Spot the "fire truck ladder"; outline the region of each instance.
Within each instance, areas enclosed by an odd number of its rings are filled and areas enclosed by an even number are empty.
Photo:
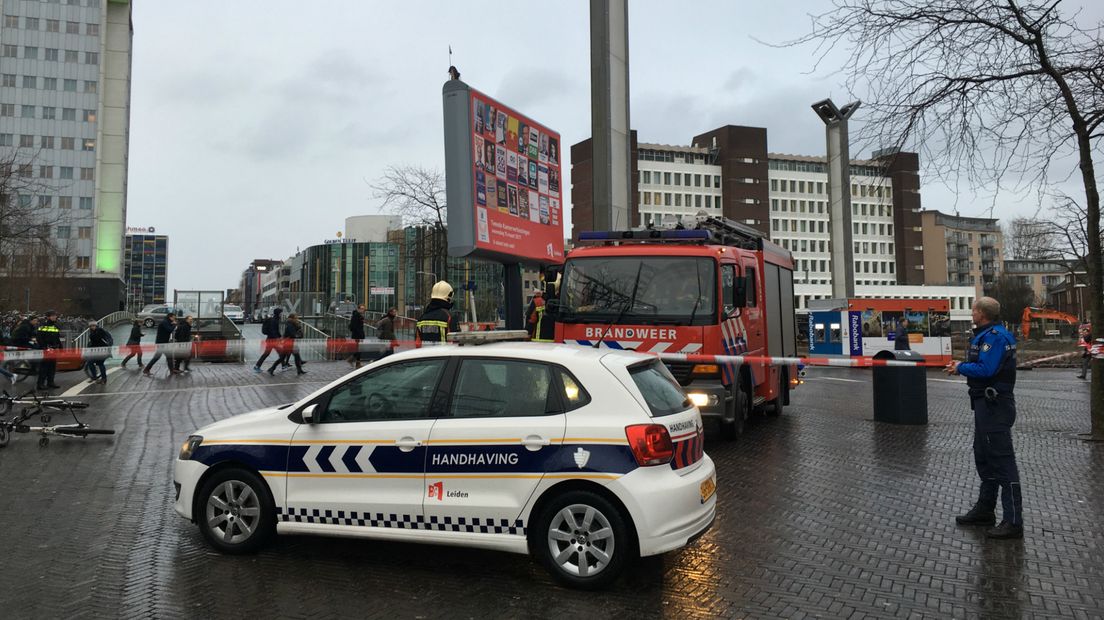
[[[615,244],[625,242],[655,242],[698,243],[724,245],[751,250],[762,250],[766,234],[751,227],[727,218],[699,214],[692,229],[681,225],[673,229],[641,229],[614,231],[585,231],[580,234],[580,241],[602,241]]]
[[[762,249],[761,244],[766,234],[749,226],[724,217],[699,215],[696,229],[709,231],[713,237],[712,242],[723,245],[738,247],[751,250],[757,250]]]

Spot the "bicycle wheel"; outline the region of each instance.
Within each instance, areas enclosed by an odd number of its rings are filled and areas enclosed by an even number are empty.
[[[10,440],[10,433],[5,426],[0,426],[0,447],[6,446]]]

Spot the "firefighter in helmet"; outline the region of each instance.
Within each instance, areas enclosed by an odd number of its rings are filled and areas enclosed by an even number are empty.
[[[548,307],[548,300],[544,299],[545,295],[544,291],[539,289],[535,292],[534,299],[534,308],[530,320],[532,329],[531,336],[532,340],[538,342],[555,342],[555,319],[547,313]],[[558,275],[553,285],[553,291],[558,292],[559,280]],[[545,281],[542,277],[542,285]]]
[[[416,323],[416,339],[418,343],[425,342],[431,342],[444,343],[449,332],[459,331],[457,319],[449,312],[453,307],[453,287],[443,280],[435,283],[431,291],[431,299]]]

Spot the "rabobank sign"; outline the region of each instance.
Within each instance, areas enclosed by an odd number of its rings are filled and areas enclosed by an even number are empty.
[[[850,356],[862,356],[862,313],[853,311],[848,313],[849,338]]]

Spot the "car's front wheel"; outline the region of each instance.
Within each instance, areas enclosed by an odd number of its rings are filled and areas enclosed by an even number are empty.
[[[594,589],[607,586],[618,577],[636,553],[636,546],[630,538],[630,531],[620,510],[604,497],[589,491],[570,491],[552,500],[544,509],[535,524],[533,546],[535,553],[555,579],[568,586],[585,589]]]
[[[144,319],[143,323],[145,327],[150,328],[154,327],[154,320],[151,318],[148,318]]]
[[[254,552],[262,546],[275,531],[275,509],[266,485],[255,473],[241,469],[225,469],[214,474],[203,484],[197,499],[195,518],[205,539],[218,550],[225,553],[238,554]]]

